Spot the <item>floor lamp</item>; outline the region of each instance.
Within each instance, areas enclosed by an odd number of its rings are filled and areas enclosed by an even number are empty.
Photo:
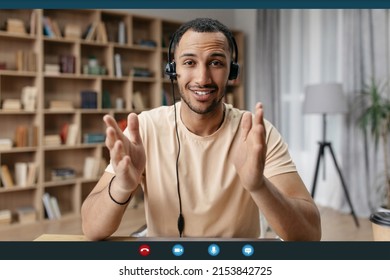
[[[311,194],[314,199],[317,181],[321,160],[323,163],[325,168],[325,149],[329,150],[336,168],[348,203],[351,209],[352,216],[357,227],[359,227],[359,223],[353,208],[347,187],[338,164],[332,147],[332,143],[326,140],[326,115],[329,114],[346,113],[347,109],[346,100],[342,90],[342,85],[338,83],[327,83],[323,84],[308,85],[305,89],[305,99],[303,109],[304,114],[322,114],[322,120],[323,124],[322,131],[322,141],[318,141],[319,147]]]

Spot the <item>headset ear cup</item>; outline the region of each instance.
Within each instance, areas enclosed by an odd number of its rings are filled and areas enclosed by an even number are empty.
[[[237,63],[233,62],[232,62],[230,66],[230,70],[228,79],[230,80],[234,80],[237,79],[239,72],[239,65]]]
[[[175,80],[176,78],[176,67],[175,62],[170,62],[166,64],[165,71],[166,75],[168,75],[169,76],[171,80]]]

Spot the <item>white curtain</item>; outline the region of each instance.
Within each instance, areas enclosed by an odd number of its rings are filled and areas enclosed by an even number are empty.
[[[356,102],[357,96],[362,90],[365,84],[369,83],[371,79],[375,79],[379,83],[389,83],[390,72],[389,25],[389,10],[379,9],[377,10],[347,10],[343,11],[343,18],[344,22],[343,31],[344,44],[343,61],[344,71],[343,80],[346,91],[350,101],[350,110],[345,137],[343,155],[346,163],[345,167],[349,177],[350,182],[354,189],[353,194],[353,200],[360,202],[359,207],[360,212],[367,216],[373,210],[380,206],[380,193],[376,192],[381,180],[383,172],[383,151],[379,145],[378,153],[375,157],[373,139],[368,135],[365,136],[356,124],[358,118],[362,112],[360,104]],[[389,94],[389,86],[387,90],[384,94]]]
[[[306,85],[327,82],[342,82],[342,62],[341,34],[342,28],[341,12],[337,10],[281,10],[281,31],[280,35],[281,41],[281,91],[282,107],[281,114],[282,118],[281,131],[289,145],[292,156],[307,187],[311,191],[318,151],[318,143],[321,139],[322,125],[322,119],[320,115],[303,115],[302,106],[304,99],[304,90]],[[340,180],[329,151],[325,149],[325,156],[317,181],[315,199],[318,204],[343,210],[344,202],[343,197],[344,195]],[[338,164],[343,167],[341,152],[343,128],[345,116],[339,115],[328,115],[327,120],[327,140],[332,142]]]
[[[301,176],[307,187],[311,192],[318,150],[318,143],[321,139],[322,120],[320,115],[304,115],[302,111],[305,85],[328,82],[341,82],[349,102],[349,113],[344,115],[327,115],[327,140],[331,142],[349,192],[355,212],[359,216],[368,216],[377,203],[375,193],[369,186],[375,178],[375,171],[372,163],[370,139],[365,142],[361,131],[357,126],[356,119],[361,112],[353,104],[364,83],[371,77],[389,77],[389,18],[387,10],[289,10],[267,11],[259,10],[257,14],[257,31],[258,52],[256,65],[259,74],[257,99],[266,101],[273,112],[266,117],[271,119],[284,137]],[[325,150],[325,168],[321,167],[317,182],[315,200],[319,205],[328,206],[347,213],[351,211],[344,194],[340,180],[329,151]],[[371,159],[367,173],[366,159]],[[363,151],[368,151],[365,158]],[[278,66],[271,65],[278,62]]]

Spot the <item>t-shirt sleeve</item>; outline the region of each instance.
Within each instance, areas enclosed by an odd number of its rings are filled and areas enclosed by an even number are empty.
[[[269,178],[280,174],[292,172],[297,172],[296,167],[288,151],[288,145],[284,141],[281,135],[273,125],[265,119],[266,133],[267,153],[264,174],[267,178]]]

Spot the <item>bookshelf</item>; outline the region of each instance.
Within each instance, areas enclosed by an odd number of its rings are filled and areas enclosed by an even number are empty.
[[[126,119],[128,112],[138,112],[171,103],[171,81],[163,75],[170,35],[180,26],[181,22],[116,11],[98,10],[81,10],[23,9],[18,10],[0,10],[0,115],[2,126],[0,133],[0,166],[7,166],[15,185],[7,188],[0,179],[0,210],[10,210],[12,214],[11,220],[6,214],[5,222],[0,224],[0,229],[26,223],[17,219],[18,213],[33,209],[33,213],[25,213],[31,223],[48,220],[42,198],[47,194],[56,199],[61,212],[61,217],[78,216],[83,201],[95,185],[110,156],[102,140],[105,129],[102,119],[105,114],[111,114],[118,120]],[[228,86],[228,94],[236,107],[244,109],[244,88],[242,83],[244,35],[239,31],[234,31],[240,52],[241,78]],[[16,185],[15,165],[20,165],[37,166],[35,176],[22,186]],[[22,103],[22,92],[31,87],[37,94],[32,98],[34,103],[29,105]],[[86,173],[84,169],[92,163],[94,171]],[[166,93],[170,98],[163,98]]]

